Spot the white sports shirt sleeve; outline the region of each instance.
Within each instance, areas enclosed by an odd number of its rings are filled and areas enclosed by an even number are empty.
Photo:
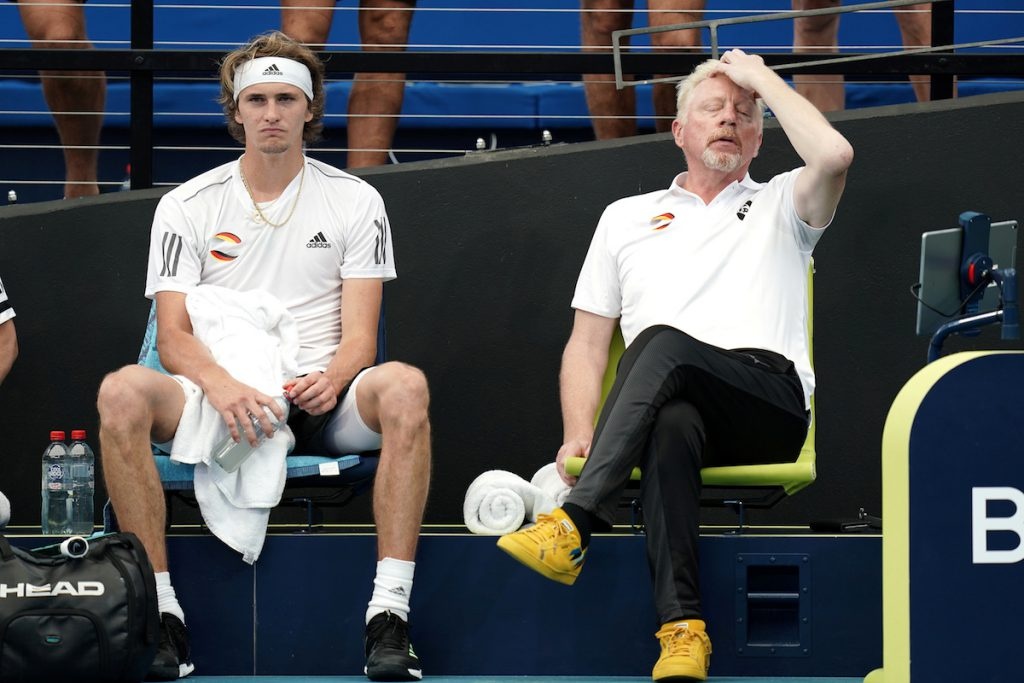
[[[158,291],[173,291],[185,293],[201,281],[202,265],[196,242],[196,235],[192,227],[190,217],[183,209],[182,203],[176,196],[169,194],[161,198],[154,215],[151,235],[147,277],[146,293],[150,298]]]
[[[15,312],[8,299],[7,294],[2,281],[0,281],[0,323],[3,323],[15,317]]]
[[[572,304],[573,308],[587,311],[608,318],[619,319],[622,308],[622,296],[617,266],[607,242],[610,219],[607,207],[600,219],[580,273]]]
[[[345,257],[339,273],[343,279],[354,278],[379,278],[390,280],[396,276],[390,226],[383,201],[378,191],[366,182],[360,186],[361,196],[351,217],[351,223],[344,232],[344,249]]]

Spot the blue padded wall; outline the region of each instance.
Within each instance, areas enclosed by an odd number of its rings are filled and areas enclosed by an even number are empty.
[[[642,537],[633,535],[596,536],[580,579],[571,588],[547,581],[505,556],[491,537],[428,534],[421,539],[412,604],[413,642],[428,675],[648,676],[659,651],[652,634],[657,630]],[[259,562],[251,568],[211,536],[172,536],[169,540],[172,578],[192,634],[194,660],[199,675],[358,675],[362,669],[363,616],[372,588],[376,539],[374,535],[270,535]],[[881,542],[878,536],[746,536],[712,535],[701,537],[701,578],[706,620],[714,645],[713,676],[858,676],[881,663]],[[737,565],[754,557],[800,557],[807,567],[807,590],[802,592],[810,636],[799,654],[754,652],[737,640]],[[23,537],[13,541],[20,546],[42,545],[43,538]]]

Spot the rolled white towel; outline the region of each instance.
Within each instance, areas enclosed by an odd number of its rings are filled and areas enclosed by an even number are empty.
[[[526,520],[535,521],[539,513],[548,512],[555,507],[554,500],[537,487],[511,472],[493,470],[482,473],[468,487],[464,502],[464,518],[466,526],[471,532],[484,535],[501,535],[518,530]]]
[[[556,464],[552,462],[539,469],[533,476],[530,483],[538,488],[554,501],[556,507],[561,507],[564,503],[566,498],[571,491],[571,487],[565,483],[557,473]],[[542,510],[541,512],[550,512],[550,510]]]
[[[9,521],[11,510],[9,501],[1,491],[0,494],[0,528],[4,528]]]

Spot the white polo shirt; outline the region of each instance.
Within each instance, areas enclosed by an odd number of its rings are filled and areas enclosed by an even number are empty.
[[[9,301],[4,287],[2,281],[0,281],[0,324],[1,324],[15,317],[15,312]]]
[[[724,349],[759,348],[779,353],[793,361],[804,389],[806,406],[814,387],[807,332],[807,274],[811,253],[824,228],[814,229],[797,216],[793,202],[793,187],[801,168],[777,176],[762,185],[747,177],[726,187],[708,204],[682,187],[686,174],[680,174],[668,189],[622,199],[609,205],[600,219],[578,281],[571,307],[611,318],[621,318],[620,324],[627,347],[645,329],[660,324],[672,326],[704,342]]]
[[[198,284],[212,284],[243,291],[261,289],[277,297],[296,319],[300,348],[298,358],[300,374],[326,369],[340,342],[343,281],[350,278],[378,278],[386,281],[396,278],[390,228],[383,202],[378,192],[365,181],[326,164],[305,157],[305,178],[296,177],[277,200],[259,206],[269,222],[283,222],[294,205],[294,213],[282,227],[270,227],[257,213],[239,175],[239,161],[230,162],[194,178],[163,196],[156,210],[152,228],[146,294],[150,299],[159,291],[186,292]]]

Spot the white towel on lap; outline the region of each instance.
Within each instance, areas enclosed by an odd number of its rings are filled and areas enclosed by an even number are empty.
[[[528,482],[514,473],[500,470],[487,471],[477,477],[468,488],[464,502],[464,518],[466,526],[471,532],[483,535],[502,535],[518,530],[527,522],[536,522],[538,515],[549,513],[560,504],[559,497],[563,500],[569,489],[553,472],[560,486],[556,486],[545,471],[554,468],[554,463],[539,470],[534,476],[534,482]],[[539,477],[542,487],[535,484]]]
[[[185,389],[186,403],[171,449],[171,460],[195,464],[195,493],[205,522],[212,532],[226,544],[242,554],[245,561],[251,564],[258,558],[264,542],[270,509],[279,502],[286,479],[285,457],[295,441],[286,424],[272,438],[268,438],[234,473],[228,473],[210,461],[214,447],[227,437],[228,431],[221,417],[194,383],[182,376],[175,376]],[[281,396],[283,382],[297,374],[297,325],[277,298],[258,290],[243,292],[204,284],[186,294],[186,303],[195,336],[209,348],[215,360],[236,379],[270,396]]]

